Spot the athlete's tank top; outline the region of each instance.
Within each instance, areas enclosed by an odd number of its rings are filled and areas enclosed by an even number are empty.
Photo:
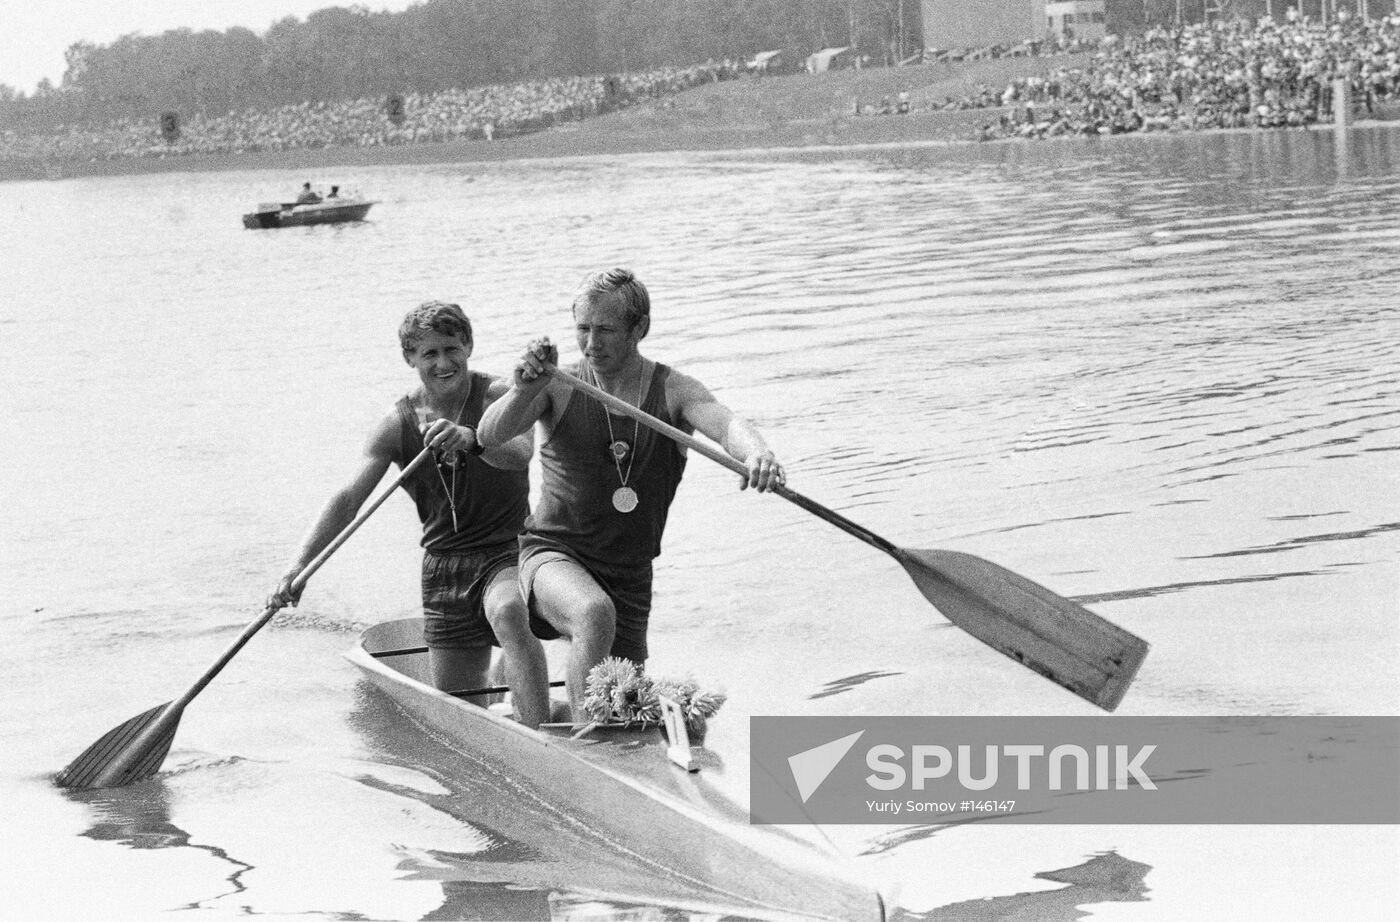
[[[610,435],[603,405],[584,394],[574,391],[548,440],[540,448],[542,479],[537,507],[526,523],[526,533],[564,546],[583,561],[606,569],[647,565],[659,554],[667,513],[684,470],[685,456],[675,442],[625,417],[612,415],[612,437],[635,443],[629,475],[627,457],[620,464],[639,502],[633,511],[624,513],[613,507],[613,494],[623,484],[610,447]],[[672,425],[665,398],[669,367],[656,364],[641,409]]]
[[[454,534],[452,499],[447,495],[454,487],[453,471],[449,467],[438,468],[430,459],[418,467],[402,485],[414,500],[423,529],[422,546],[433,553],[451,553],[480,549],[516,539],[529,512],[528,470],[501,470],[472,455],[462,454],[455,472],[455,500],[457,528]],[[393,461],[401,469],[422,451],[423,445],[418,416],[409,397],[405,396],[395,404],[400,421],[400,441]],[[470,395],[459,423],[475,429],[482,415],[491,376],[472,371]]]

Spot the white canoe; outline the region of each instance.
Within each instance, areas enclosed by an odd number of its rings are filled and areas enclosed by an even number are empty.
[[[640,877],[658,884],[657,901],[702,911],[720,909],[758,919],[884,920],[886,911],[878,890],[844,863],[781,828],[748,825],[746,798],[737,797],[721,783],[724,761],[719,754],[695,751],[702,768],[693,774],[671,763],[659,731],[601,731],[580,739],[531,730],[513,720],[431,687],[420,618],[384,622],[368,629],[346,657],[433,736],[507,777],[533,805],[556,813],[560,828],[586,829],[602,848],[625,850],[637,863]],[[747,763],[747,751],[727,755]],[[647,898],[645,889],[631,895]]]

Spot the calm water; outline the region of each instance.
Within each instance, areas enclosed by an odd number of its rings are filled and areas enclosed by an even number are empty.
[[[0,185],[0,390],[6,434],[0,542],[7,705],[0,717],[0,784],[7,802],[0,889],[7,918],[220,919],[686,918],[676,912],[589,895],[591,855],[567,854],[481,780],[460,775],[340,658],[359,626],[416,611],[416,521],[402,497],[386,505],[313,580],[300,610],[268,627],[188,709],[160,781],[123,791],[67,796],[47,779],[111,726],[184,690],[254,616],[317,509],[353,464],[366,429],[414,379],[396,352],[395,326],[406,309],[430,296],[461,301],[477,324],[476,368],[504,371],[527,339],[544,332],[569,345],[568,293],[588,268],[629,263],[651,287],[656,308],[648,354],[687,369],[766,430],[797,488],[904,546],[950,548],[985,556],[1079,600],[1150,641],[1154,650],[1119,714],[1397,714],[1400,592],[1400,135],[1360,134],[1340,153],[1328,134],[1280,133],[945,150],[925,148],[365,169],[325,177],[382,201],[363,225],[256,233],[241,229],[238,214],[313,177],[250,171]],[[737,492],[732,475],[695,458],[677,500],[658,574],[654,672],[693,672],[732,694],[717,726],[739,733],[747,713],[1084,714],[1088,706],[947,627],[891,561],[779,500]],[[1400,900],[1400,835],[1390,827],[978,827],[863,830],[843,845],[899,890],[904,916],[947,919],[1381,918]]]

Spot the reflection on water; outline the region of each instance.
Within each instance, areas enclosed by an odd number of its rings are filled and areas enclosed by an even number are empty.
[[[516,888],[503,884],[481,884],[465,881],[445,881],[443,885],[445,901],[439,909],[422,917],[425,922],[432,920],[482,920],[486,922],[750,922],[743,917],[716,912],[696,912],[665,907],[610,900],[567,893]]]
[[[870,671],[840,678],[825,683],[821,690],[808,696],[811,700],[839,695],[872,681],[903,674],[898,672],[880,671]]]
[[[553,809],[549,804],[493,770],[487,757],[423,731],[383,693],[367,682],[360,682],[353,723],[365,736],[366,743],[385,761],[432,777],[440,787],[433,790],[389,783],[372,776],[360,776],[360,783],[416,800],[478,831],[483,848],[470,853],[398,848],[404,880],[441,880],[445,904],[427,919],[631,919],[676,922],[744,921],[745,917],[724,912],[674,908],[667,902],[691,905],[698,901],[692,886],[672,876],[662,877],[629,861],[613,843]]]
[[[190,848],[200,850],[233,867],[226,878],[231,887],[227,892],[209,896],[182,908],[197,909],[205,908],[230,895],[240,893],[247,889],[242,877],[255,866],[232,856],[220,847],[192,841],[189,834],[171,821],[171,791],[157,778],[127,788],[96,791],[73,791],[65,788],[64,794],[71,800],[87,804],[92,814],[91,826],[81,835],[92,840],[115,842],[134,849]]]
[[[420,917],[424,920],[471,920],[561,922],[568,920],[634,920],[646,922],[745,922],[742,917],[717,913],[698,913],[620,901],[612,901],[558,889],[538,889],[513,883],[507,867],[499,880],[442,879],[443,903],[438,909]],[[254,867],[233,857],[219,847],[191,841],[190,834],[171,822],[171,792],[158,780],[119,790],[69,793],[70,799],[86,803],[92,813],[92,825],[81,835],[92,840],[112,842],[136,849],[194,848],[236,867],[227,877],[232,889],[171,910],[216,908],[219,901],[248,889],[241,878]],[[539,856],[527,847],[486,833],[492,840],[490,846],[478,854],[431,852],[418,856],[445,867],[454,863],[459,867],[480,861],[477,872],[490,877],[492,864],[538,861]],[[416,857],[405,851],[405,870],[410,870]]]
[[[1036,873],[1037,878],[1068,884],[1062,889],[987,898],[948,905],[923,913],[898,912],[891,918],[897,922],[1009,922],[1013,920],[1035,920],[1039,922],[1075,922],[1097,914],[1090,908],[1093,904],[1146,901],[1150,890],[1144,882],[1151,866],[1125,858],[1110,850],[1073,867]]]
[[[471,881],[443,881],[443,906],[421,918],[426,922],[437,920],[498,920],[505,922],[550,922],[553,918],[549,891],[516,888],[500,883],[479,883]]]

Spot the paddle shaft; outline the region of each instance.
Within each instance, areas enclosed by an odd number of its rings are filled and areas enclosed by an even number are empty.
[[[310,578],[370,517],[432,453],[431,449],[425,447],[415,458],[406,465],[392,483],[327,544],[298,574],[289,588],[294,595],[300,593]],[[249,640],[259,630],[281,609],[280,605],[270,604],[261,616],[245,628],[243,632],[216,662],[177,703],[182,706],[202,690]]]
[[[833,511],[781,485],[774,491],[803,509],[893,557],[913,579],[921,594],[953,623],[1005,655],[1106,710],[1113,710],[1125,693],[1148,650],[1146,642],[1076,604],[1000,566],[963,553],[903,549]],[[633,419],[743,476],[748,474],[747,466],[713,447],[590,384],[555,369],[553,377],[601,402],[605,407]]]
[[[591,384],[557,369],[553,377],[571,387],[596,399],[606,407],[631,418],[693,451],[747,478],[749,472],[746,465],[719,449],[712,446]],[[901,559],[899,548],[894,544],[834,511],[781,484],[774,492],[803,509],[897,559]]]
[[[187,704],[204,689],[261,628],[283,607],[273,603],[268,605],[261,615],[249,624],[215,662],[185,693],[167,705],[161,715],[143,730],[101,773],[93,786],[106,787],[122,781],[129,768],[140,760],[155,741],[172,732]],[[425,448],[403,469],[390,486],[386,489],[330,542],[320,553],[299,572],[290,587],[294,594],[301,591],[308,580],[430,455],[432,449]]]

